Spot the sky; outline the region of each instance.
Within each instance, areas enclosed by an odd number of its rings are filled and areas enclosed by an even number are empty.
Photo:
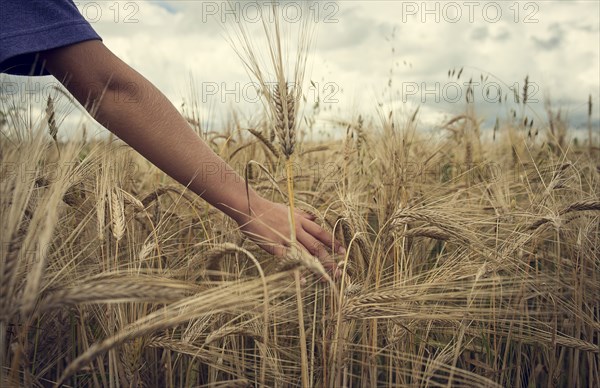
[[[510,116],[512,108],[521,114],[522,106],[516,103],[512,89],[516,90],[521,99],[526,76],[529,84],[527,114],[540,124],[546,119],[545,102],[549,100],[555,109],[561,108],[574,128],[586,126],[589,94],[594,102],[593,119],[598,124],[600,113],[600,2],[596,1],[450,1],[323,1],[315,2],[297,1],[278,1],[280,18],[287,29],[287,41],[292,47],[301,16],[310,18],[315,34],[313,49],[308,61],[305,90],[308,108],[319,102],[318,120],[325,126],[338,119],[356,118],[357,114],[377,118],[381,112],[409,116],[419,107],[419,123],[422,128],[434,128],[450,118],[465,111],[468,82],[472,80],[474,107],[484,126],[492,126],[497,117],[502,120]],[[246,25],[258,42],[262,39],[259,8],[264,11],[268,1],[242,2],[183,0],[172,1],[76,1],[78,8],[99,34],[108,48],[151,81],[180,109],[184,101],[188,110],[195,100],[198,113],[207,127],[216,130],[230,119],[234,111],[243,120],[255,123],[264,110],[254,88],[254,84],[229,41],[236,22]],[[508,100],[502,104],[498,103],[499,92]],[[257,54],[266,61],[266,50]]]

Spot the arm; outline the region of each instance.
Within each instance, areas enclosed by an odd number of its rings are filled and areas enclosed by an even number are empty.
[[[90,102],[96,102],[97,108],[90,112],[97,121],[119,137],[167,174],[188,187],[194,192],[236,221],[243,231],[267,251],[278,256],[284,255],[287,240],[284,236],[290,236],[287,207],[267,200],[250,188],[251,215],[249,214],[245,182],[231,167],[210,149],[169,101],[155,86],[109,51],[101,41],[92,40],[44,52],[42,56],[50,73],[60,80],[74,97],[90,111]],[[326,267],[333,269],[334,263],[324,248],[333,244],[338,252],[343,252],[343,247],[327,232],[315,223],[308,215],[298,212],[296,216],[296,238],[310,253],[319,258]],[[132,84],[136,86],[137,93],[131,88]],[[104,95],[100,98],[104,87]]]

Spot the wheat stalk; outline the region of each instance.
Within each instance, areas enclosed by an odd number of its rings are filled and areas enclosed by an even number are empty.
[[[246,67],[259,83],[265,97],[268,112],[273,121],[274,131],[279,141],[282,152],[286,159],[286,169],[289,207],[290,239],[293,246],[296,241],[296,230],[294,204],[293,175],[293,165],[292,158],[296,145],[296,126],[299,121],[297,117],[299,110],[297,105],[299,100],[300,94],[299,88],[303,86],[305,68],[308,54],[312,40],[312,33],[307,12],[299,24],[297,53],[292,76],[288,78],[284,61],[287,54],[283,48],[283,36],[280,19],[280,9],[276,3],[271,3],[269,18],[261,18],[263,28],[269,51],[270,72],[275,73],[275,84],[271,91],[266,76],[245,26],[241,23],[236,24],[237,36],[241,46],[240,48],[232,38],[230,40],[236,52]],[[293,85],[288,85],[288,79],[293,79]]]
[[[451,235],[438,227],[432,226],[434,227],[421,227],[413,229],[410,229],[403,234],[407,237],[416,237],[421,236],[439,240],[445,241],[451,238]]]
[[[279,158],[280,154],[276,147],[275,146],[272,142],[272,141],[265,137],[262,132],[256,130],[251,128],[246,129],[253,135],[261,141],[271,152],[275,157]]]
[[[288,159],[293,155],[296,144],[296,131],[295,106],[296,104],[293,87],[288,88],[286,80],[282,80],[282,85],[276,83],[273,93],[273,99],[275,119],[275,130],[284,156]]]
[[[154,249],[156,245],[156,242],[152,240],[148,240],[150,241],[146,241],[140,250],[137,257],[137,262],[142,263],[147,259]]]
[[[240,335],[254,339],[256,341],[263,341],[261,335],[245,328],[244,325],[234,324],[236,325],[226,325],[219,328],[215,331],[211,332],[206,338],[204,344],[207,345],[219,340],[227,336],[234,335]]]
[[[38,314],[63,306],[99,303],[120,303],[132,301],[157,302],[169,302],[178,300],[194,292],[197,288],[188,284],[166,279],[140,276],[117,276],[109,279],[92,279],[65,289],[56,289],[49,292],[42,300]]]
[[[57,138],[58,128],[56,121],[56,118],[54,104],[52,97],[48,95],[47,103],[45,111],[46,115],[46,118],[49,130],[49,133],[54,141],[58,152],[60,153],[60,151]]]
[[[543,217],[533,222],[527,229],[535,230],[547,223],[552,222],[556,224],[562,216],[572,212],[591,211],[600,211],[600,201],[592,200],[585,200],[572,203],[571,205],[567,206],[560,210],[556,216],[549,216]]]
[[[204,291],[175,303],[169,305],[157,311],[147,315],[129,325],[116,334],[92,346],[79,356],[66,368],[55,386],[59,386],[70,376],[99,355],[104,353],[118,345],[139,337],[165,329],[196,318],[204,314],[214,314],[226,311],[238,311],[243,312],[245,308],[256,305],[256,301],[264,296],[264,279],[261,279]],[[271,277],[272,281],[282,280],[280,277]],[[265,305],[269,300],[264,300]]]
[[[591,156],[593,155],[593,148],[592,127],[592,96],[590,93],[588,100],[588,113],[587,117],[588,135],[588,139],[589,145],[588,143],[590,157]]]
[[[115,237],[116,241],[120,241],[123,237],[125,232],[125,216],[123,203],[122,192],[119,188],[115,188],[110,192],[111,206],[112,228],[113,237]]]
[[[164,186],[158,188],[151,193],[146,195],[141,201],[142,206],[145,210],[152,203],[162,196],[170,192],[176,194],[179,198],[177,199],[183,198],[191,204],[197,207],[197,199],[190,195],[188,191],[181,190],[178,186]]]

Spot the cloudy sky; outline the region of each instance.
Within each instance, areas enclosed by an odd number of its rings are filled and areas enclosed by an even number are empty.
[[[307,78],[315,83],[305,93],[310,104],[319,97],[322,109],[319,117],[324,121],[355,116],[359,113],[376,116],[378,110],[404,112],[409,116],[419,105],[422,127],[431,127],[464,110],[468,81],[472,79],[476,111],[488,124],[507,117],[511,108],[517,108],[511,87],[521,95],[525,77],[529,79],[529,115],[539,122],[545,120],[544,101],[549,98],[553,105],[567,112],[573,126],[582,127],[586,123],[588,94],[594,100],[594,120],[598,122],[600,101],[600,10],[598,1],[500,1],[496,2],[378,1],[333,1],[325,0],[300,8],[297,1],[280,1],[281,18],[293,27],[298,25],[298,13],[311,18],[317,30]],[[179,107],[183,101],[197,100],[202,119],[212,126],[222,125],[233,109],[249,120],[258,117],[263,108],[253,90],[251,80],[226,38],[237,18],[255,31],[259,25],[256,3],[242,2],[235,5],[235,16],[226,1],[181,0],[177,1],[96,1],[75,1],[83,15],[88,19],[110,49],[154,83]],[[506,104],[497,104],[498,94],[510,95]],[[454,70],[454,76],[448,77],[448,70]]]

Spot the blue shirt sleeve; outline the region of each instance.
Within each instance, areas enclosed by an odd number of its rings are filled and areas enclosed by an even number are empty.
[[[101,39],[81,14],[72,0],[0,0],[0,72],[19,75],[48,75],[37,59],[37,52],[69,45],[88,40]]]

